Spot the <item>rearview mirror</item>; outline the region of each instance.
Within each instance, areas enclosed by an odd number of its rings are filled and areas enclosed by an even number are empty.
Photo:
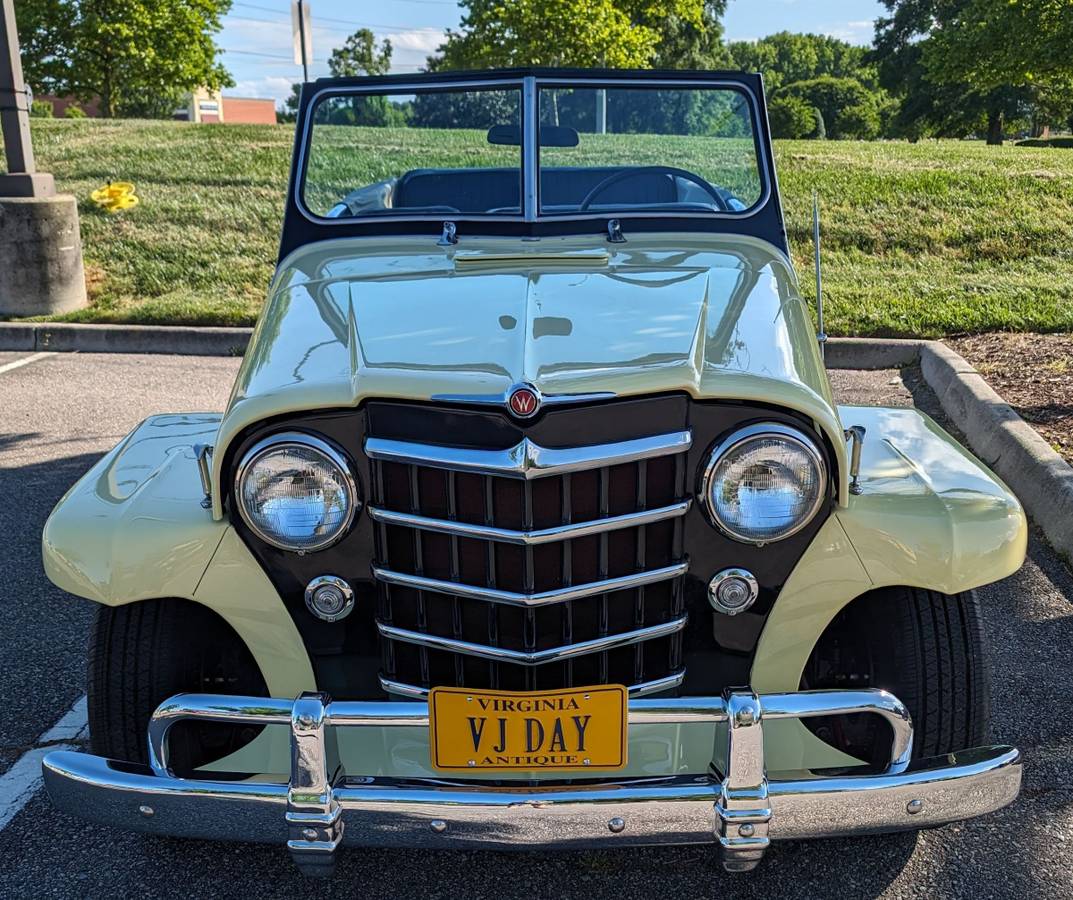
[[[574,147],[579,145],[579,136],[576,130],[567,126],[547,125],[541,125],[539,131],[539,144],[543,147]],[[487,132],[487,142],[494,145],[521,146],[521,132],[520,127],[515,125],[502,124],[493,126]]]

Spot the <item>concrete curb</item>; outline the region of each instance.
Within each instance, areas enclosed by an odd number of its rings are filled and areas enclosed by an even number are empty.
[[[242,356],[253,330],[245,328],[169,326],[107,325],[65,323],[0,323],[0,350],[8,350],[138,353],[182,355]]]
[[[837,369],[879,369],[896,368],[916,364],[920,356],[921,347],[927,342],[919,340],[876,339],[862,338],[830,338],[824,348],[824,356],[827,367]]]

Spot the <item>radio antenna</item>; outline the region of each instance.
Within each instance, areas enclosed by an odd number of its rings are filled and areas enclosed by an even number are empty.
[[[816,287],[817,324],[818,328],[817,340],[820,346],[821,358],[825,357],[825,347],[828,337],[825,331],[824,322],[824,306],[822,286],[821,256],[820,247],[820,217],[817,191],[813,190],[813,226],[814,260]]]

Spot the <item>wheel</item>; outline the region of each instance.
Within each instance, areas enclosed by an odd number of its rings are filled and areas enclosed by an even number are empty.
[[[210,609],[190,601],[165,599],[137,602],[117,607],[98,606],[90,637],[87,679],[88,717],[92,752],[109,758],[147,764],[147,728],[150,717],[159,704],[174,694],[186,692],[268,696],[265,682],[249,650],[230,626]],[[178,774],[189,774],[198,767],[221,758],[241,748],[260,732],[261,727],[181,722],[172,727],[169,737],[169,762]]]
[[[917,588],[892,587],[876,590],[855,600],[832,621],[815,647],[802,677],[801,689],[834,688],[883,688],[898,697],[908,708],[914,725],[913,758],[936,756],[985,743],[989,725],[989,685],[979,601],[973,592],[950,595]],[[807,727],[825,741],[855,757],[880,766],[888,761],[890,730],[878,716],[858,715],[806,720]]]

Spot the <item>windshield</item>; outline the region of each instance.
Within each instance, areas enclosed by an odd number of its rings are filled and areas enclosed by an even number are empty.
[[[302,193],[305,206],[313,215],[330,218],[475,216],[518,219],[636,214],[741,216],[762,201],[763,185],[757,155],[754,108],[748,93],[734,86],[631,85],[627,86],[541,85],[523,101],[522,85],[383,92],[329,92],[316,101],[310,115]],[[536,136],[527,133],[525,122],[539,121]],[[527,203],[527,178],[534,188]]]

